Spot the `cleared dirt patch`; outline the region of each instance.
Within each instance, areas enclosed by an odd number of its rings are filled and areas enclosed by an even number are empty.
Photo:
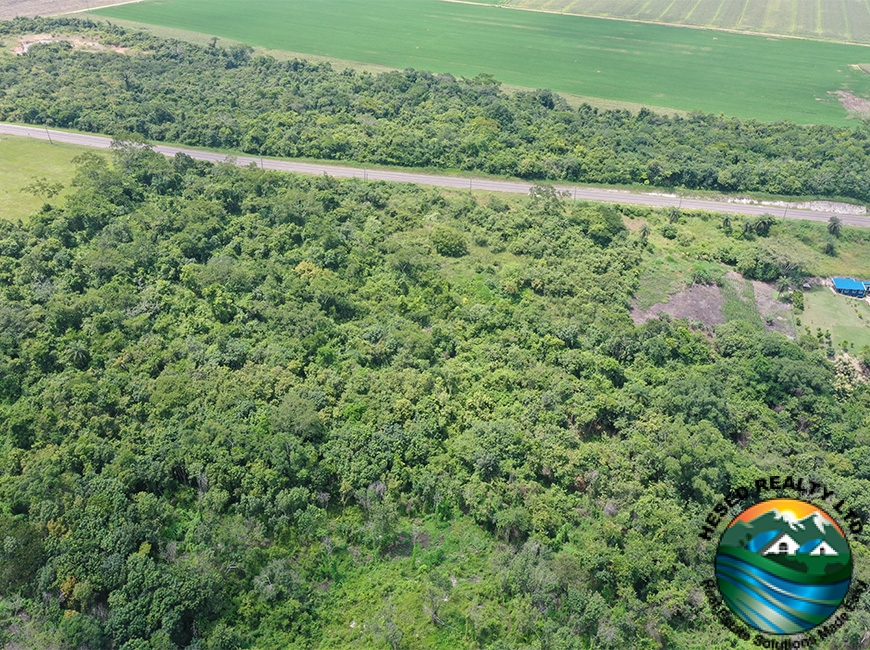
[[[780,332],[790,337],[795,337],[791,306],[778,300],[774,294],[775,290],[772,285],[752,280],[756,303],[760,315],[765,322],[767,329]]]
[[[748,281],[736,272],[730,271],[724,276],[725,290],[715,285],[693,285],[668,297],[667,301],[659,302],[644,310],[638,307],[637,300],[633,300],[631,316],[635,324],[641,324],[664,313],[674,318],[701,322],[708,327],[724,323],[730,319],[742,319],[756,323],[763,322],[767,331],[778,331],[790,337],[795,337],[791,306],[776,299],[774,285],[756,281]]]
[[[18,38],[17,43],[12,50],[13,54],[18,55],[26,54],[31,46],[39,44],[65,41],[71,44],[74,49],[89,51],[105,51],[109,50],[124,54],[129,49],[111,45],[100,44],[98,36],[88,39],[76,36],[54,36],[50,34],[32,34],[22,36]]]
[[[845,109],[851,113],[863,116],[870,116],[870,100],[858,97],[848,92],[840,90],[835,92],[838,97],[840,102]]]
[[[724,323],[725,319],[722,309],[724,299],[718,286],[712,285],[694,285],[683,291],[671,296],[667,302],[659,302],[644,310],[633,308],[631,314],[632,319],[637,325],[652,319],[658,318],[660,313],[665,313],[675,318],[699,321],[708,326]]]

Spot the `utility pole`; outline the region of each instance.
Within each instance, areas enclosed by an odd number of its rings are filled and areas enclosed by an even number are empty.
[[[43,125],[45,126],[45,130],[50,143],[51,144],[53,145],[49,130],[48,131],[47,125]]]

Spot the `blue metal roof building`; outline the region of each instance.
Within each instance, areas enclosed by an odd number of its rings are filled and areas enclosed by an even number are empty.
[[[864,298],[870,290],[870,282],[863,282],[855,280],[851,278],[844,278],[832,277],[835,291],[841,294],[854,297]]]

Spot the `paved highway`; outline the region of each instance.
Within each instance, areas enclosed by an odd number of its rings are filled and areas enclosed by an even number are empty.
[[[231,159],[239,166],[257,165],[267,169],[313,175],[324,175],[411,183],[451,188],[468,189],[527,194],[532,185],[524,182],[494,180],[490,179],[356,168],[322,163],[308,163],[237,155]],[[778,217],[826,222],[836,213],[822,211],[736,203],[607,189],[559,185],[558,189],[566,192],[577,199],[661,207],[677,207],[745,215],[773,214]],[[0,134],[27,137],[101,148],[109,148],[113,139],[102,136],[74,133],[0,123]],[[196,159],[217,162],[227,161],[227,154],[209,152],[164,145],[154,145],[152,150],[167,156],[184,153]],[[870,215],[836,214],[846,226],[870,227]]]

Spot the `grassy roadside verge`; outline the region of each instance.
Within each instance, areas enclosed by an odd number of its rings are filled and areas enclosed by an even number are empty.
[[[0,220],[25,220],[45,203],[45,199],[23,191],[24,187],[30,184],[37,178],[44,178],[50,183],[61,183],[64,187],[60,195],[50,202],[64,199],[70,192],[70,186],[75,170],[72,160],[77,156],[86,152],[93,152],[102,155],[102,151],[94,148],[63,143],[50,144],[46,141],[14,136],[0,135]]]

